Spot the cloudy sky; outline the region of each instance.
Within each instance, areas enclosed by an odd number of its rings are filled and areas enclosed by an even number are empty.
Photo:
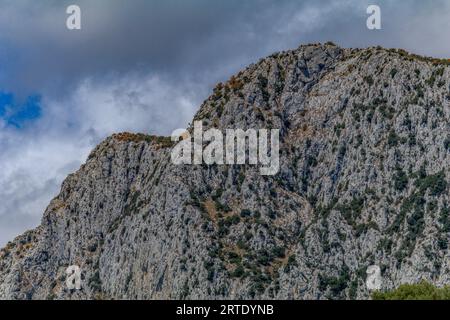
[[[398,47],[429,56],[450,57],[450,1],[440,0],[426,1],[304,0],[109,0],[0,0],[0,246],[20,233],[37,225],[49,200],[56,195],[65,176],[77,169],[97,143],[114,132],[129,131],[166,135],[176,128],[184,127],[217,82],[225,80],[245,66],[276,51],[294,48],[303,43],[332,41],[344,47],[363,47],[375,45]],[[382,30],[371,31],[366,28],[366,9],[370,3],[380,5],[382,12]],[[82,13],[82,30],[66,29],[66,8],[72,4],[80,5]]]

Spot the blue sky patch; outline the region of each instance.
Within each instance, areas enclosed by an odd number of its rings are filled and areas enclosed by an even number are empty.
[[[0,92],[0,118],[4,119],[8,125],[14,126],[18,128],[22,127],[25,122],[33,120],[39,118],[41,115],[41,96],[37,95],[32,95],[26,98],[25,102],[19,103],[17,102],[14,95],[10,93]]]

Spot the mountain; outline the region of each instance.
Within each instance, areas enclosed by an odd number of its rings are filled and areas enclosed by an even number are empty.
[[[277,53],[251,65],[225,83],[217,85],[213,93],[201,106],[194,119],[203,121],[204,128],[271,128],[280,130],[280,171],[275,175],[262,176],[256,165],[176,165],[171,162],[172,143],[169,138],[127,133],[113,135],[96,147],[82,167],[63,182],[60,193],[48,206],[39,227],[19,236],[0,252],[0,297],[12,299],[240,299],[261,298],[274,299],[365,299],[371,296],[366,286],[367,268],[372,265],[380,266],[383,290],[396,288],[404,283],[417,283],[424,280],[438,286],[450,283],[449,235],[450,231],[448,186],[450,159],[450,102],[448,61],[417,56],[402,50],[381,48],[345,49],[329,43],[300,46],[295,50]],[[82,290],[69,290],[65,283],[67,266],[78,265],[82,272]]]

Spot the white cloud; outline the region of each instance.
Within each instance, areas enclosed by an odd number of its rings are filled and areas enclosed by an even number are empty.
[[[70,114],[76,114],[83,131],[94,130],[101,135],[109,134],[121,130],[153,132],[168,134],[172,131],[174,126],[186,125],[186,120],[192,116],[198,102],[197,92],[205,91],[193,86],[189,88],[174,88],[157,77],[151,77],[143,78],[136,75],[129,75],[125,77],[118,77],[112,82],[103,83],[90,79],[83,81],[74,94],[73,98],[67,108]],[[60,109],[58,105],[55,109],[56,118]]]

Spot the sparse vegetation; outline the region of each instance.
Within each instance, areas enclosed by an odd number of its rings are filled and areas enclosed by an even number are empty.
[[[148,135],[140,133],[135,134],[133,133],[124,132],[124,133],[113,134],[113,138],[114,138],[120,141],[134,142],[136,143],[144,141],[148,143],[152,143],[157,145],[163,148],[168,148],[173,146],[175,142],[172,142],[171,137],[167,137],[151,135]]]
[[[450,287],[447,286],[440,288],[434,286],[428,282],[423,281],[417,284],[404,284],[397,288],[397,289],[385,292],[375,292],[371,295],[374,300],[450,300]]]
[[[409,180],[407,175],[401,168],[397,168],[396,172],[394,176],[394,186],[396,190],[401,192],[402,191],[406,189]]]

